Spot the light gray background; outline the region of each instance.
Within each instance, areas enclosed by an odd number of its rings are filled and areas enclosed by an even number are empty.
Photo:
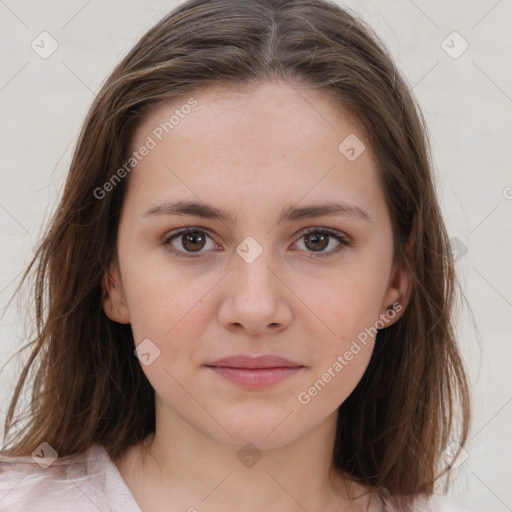
[[[419,100],[430,128],[439,190],[450,236],[458,238],[458,271],[474,315],[475,326],[467,310],[459,320],[460,343],[470,372],[474,394],[475,416],[467,458],[457,470],[457,480],[451,494],[471,511],[502,512],[512,509],[512,488],[510,484],[512,395],[509,366],[512,359],[512,274],[510,270],[512,247],[512,175],[511,171],[512,119],[512,0],[491,0],[415,0],[355,1],[339,2],[359,12],[384,40]],[[40,234],[42,223],[54,209],[68,168],[78,131],[95,94],[108,75],[141,35],[179,2],[151,0],[71,0],[0,0],[0,178],[0,232],[1,236],[0,305],[4,314],[0,323],[0,366],[25,341],[15,301],[5,308]],[[12,390],[19,367],[9,363],[0,376],[0,422],[8,406],[5,399]],[[44,60],[31,47],[31,43],[45,30],[59,43],[56,51]],[[452,58],[442,47],[451,46],[452,53],[462,49],[463,40],[448,36],[455,30],[470,46],[457,58]]]

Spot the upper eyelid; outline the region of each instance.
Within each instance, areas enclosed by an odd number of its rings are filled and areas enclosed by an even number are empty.
[[[192,226],[189,225],[185,226],[179,227],[166,233],[163,238],[167,239],[171,237],[180,235],[185,234],[189,232],[203,232],[211,236],[212,232],[209,228],[204,227],[200,226]],[[348,234],[336,228],[325,226],[316,225],[312,226],[307,226],[300,229],[292,236],[296,236],[305,233],[311,230],[323,230],[327,232],[335,233],[348,238]]]
[[[324,226],[309,226],[302,228],[292,236],[301,238],[310,232],[318,231],[322,231],[327,233],[334,237],[337,236],[341,239],[340,243],[345,242],[347,245],[351,243],[351,238],[345,233],[337,229]],[[215,237],[211,233],[210,229],[199,226],[183,226],[166,234],[163,238],[164,243],[170,243],[172,239],[183,235],[192,232],[192,233],[197,232],[204,233],[212,239],[216,243]]]

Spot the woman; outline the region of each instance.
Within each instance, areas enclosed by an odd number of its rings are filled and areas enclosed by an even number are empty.
[[[434,496],[436,482],[448,471],[446,448],[456,457],[467,439],[469,416],[468,384],[450,318],[456,291],[452,257],[433,182],[426,131],[419,108],[382,44],[362,21],[328,1],[193,1],[185,2],[146,33],[110,76],[93,103],[78,141],[62,199],[31,268],[38,261],[35,296],[38,325],[32,357],[20,378],[5,425],[11,429],[15,405],[32,362],[38,366],[28,425],[3,451],[0,504],[8,510],[77,507],[81,510],[281,510],[461,510],[446,498]]]

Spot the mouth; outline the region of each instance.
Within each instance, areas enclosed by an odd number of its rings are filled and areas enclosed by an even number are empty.
[[[253,387],[267,386],[275,384],[288,378],[296,373],[304,367],[286,367],[264,368],[242,368],[207,366],[222,377],[236,383],[244,386]]]
[[[272,385],[287,379],[306,367],[300,364],[278,356],[272,355],[267,355],[256,357],[244,355],[237,355],[204,365],[223,378],[240,385],[247,387],[260,387]]]

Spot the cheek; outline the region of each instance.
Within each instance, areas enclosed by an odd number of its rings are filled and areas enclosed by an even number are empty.
[[[353,275],[332,283],[324,293],[310,297],[315,306],[311,308],[314,314],[305,315],[301,320],[303,332],[310,333],[308,341],[312,364],[309,378],[297,396],[298,403],[307,406],[309,413],[320,416],[333,411],[350,395],[362,377],[368,365],[374,348],[376,332],[376,322],[379,317],[379,297],[365,279],[363,287]]]
[[[220,278],[216,276],[190,276],[179,267],[167,268],[165,272],[148,265],[140,267],[134,258],[133,264],[127,260],[125,269],[126,277],[124,286],[130,314],[131,325],[136,345],[145,339],[149,339],[157,345],[166,360],[180,359],[193,352],[197,343],[200,339],[212,313],[209,309],[208,295]]]
[[[135,290],[134,300],[130,305],[131,324],[139,358],[142,369],[155,392],[163,398],[164,402],[178,409],[191,407],[190,396],[186,390],[190,389],[201,362],[201,341],[205,337],[204,332],[212,313],[206,301],[208,290],[213,284],[205,283],[201,286],[185,286],[182,290],[178,284],[182,279],[161,279],[148,282],[143,286]],[[144,354],[149,352],[151,356],[145,361]],[[197,414],[201,415],[203,411],[197,410]]]
[[[314,349],[316,356],[316,363],[313,369],[313,379],[320,379],[319,386],[327,385],[331,391],[324,394],[324,398],[328,400],[330,396],[337,402],[341,403],[355,387],[362,376],[370,360],[374,346],[376,331],[375,324],[378,314],[372,315],[371,312],[376,310],[375,301],[371,296],[363,297],[359,294],[357,300],[353,300],[350,294],[343,293],[342,295],[335,295],[325,302],[323,309],[318,310],[324,314],[325,322],[333,332],[328,332],[323,339],[318,337]]]
[[[383,254],[381,259],[377,258],[369,251],[365,254],[359,254],[351,260],[344,260],[344,265],[324,279],[318,279],[315,286],[300,286],[297,282],[297,288],[311,312],[302,318],[303,327],[306,332],[312,333],[317,332],[319,336],[308,336],[314,356],[312,383],[319,382],[311,390],[312,394],[322,394],[321,402],[333,400],[333,403],[341,403],[355,387],[364,373],[372,355],[377,328],[381,328],[380,321],[382,300],[387,286],[388,264],[391,265],[391,255]]]
[[[386,272],[378,265],[366,264],[362,258],[358,264],[343,267],[327,276],[314,282],[296,283],[295,289],[311,311],[311,321],[316,320],[331,341],[327,346],[340,344],[349,341],[358,335],[362,330],[375,324],[381,312],[381,304],[386,285]]]

